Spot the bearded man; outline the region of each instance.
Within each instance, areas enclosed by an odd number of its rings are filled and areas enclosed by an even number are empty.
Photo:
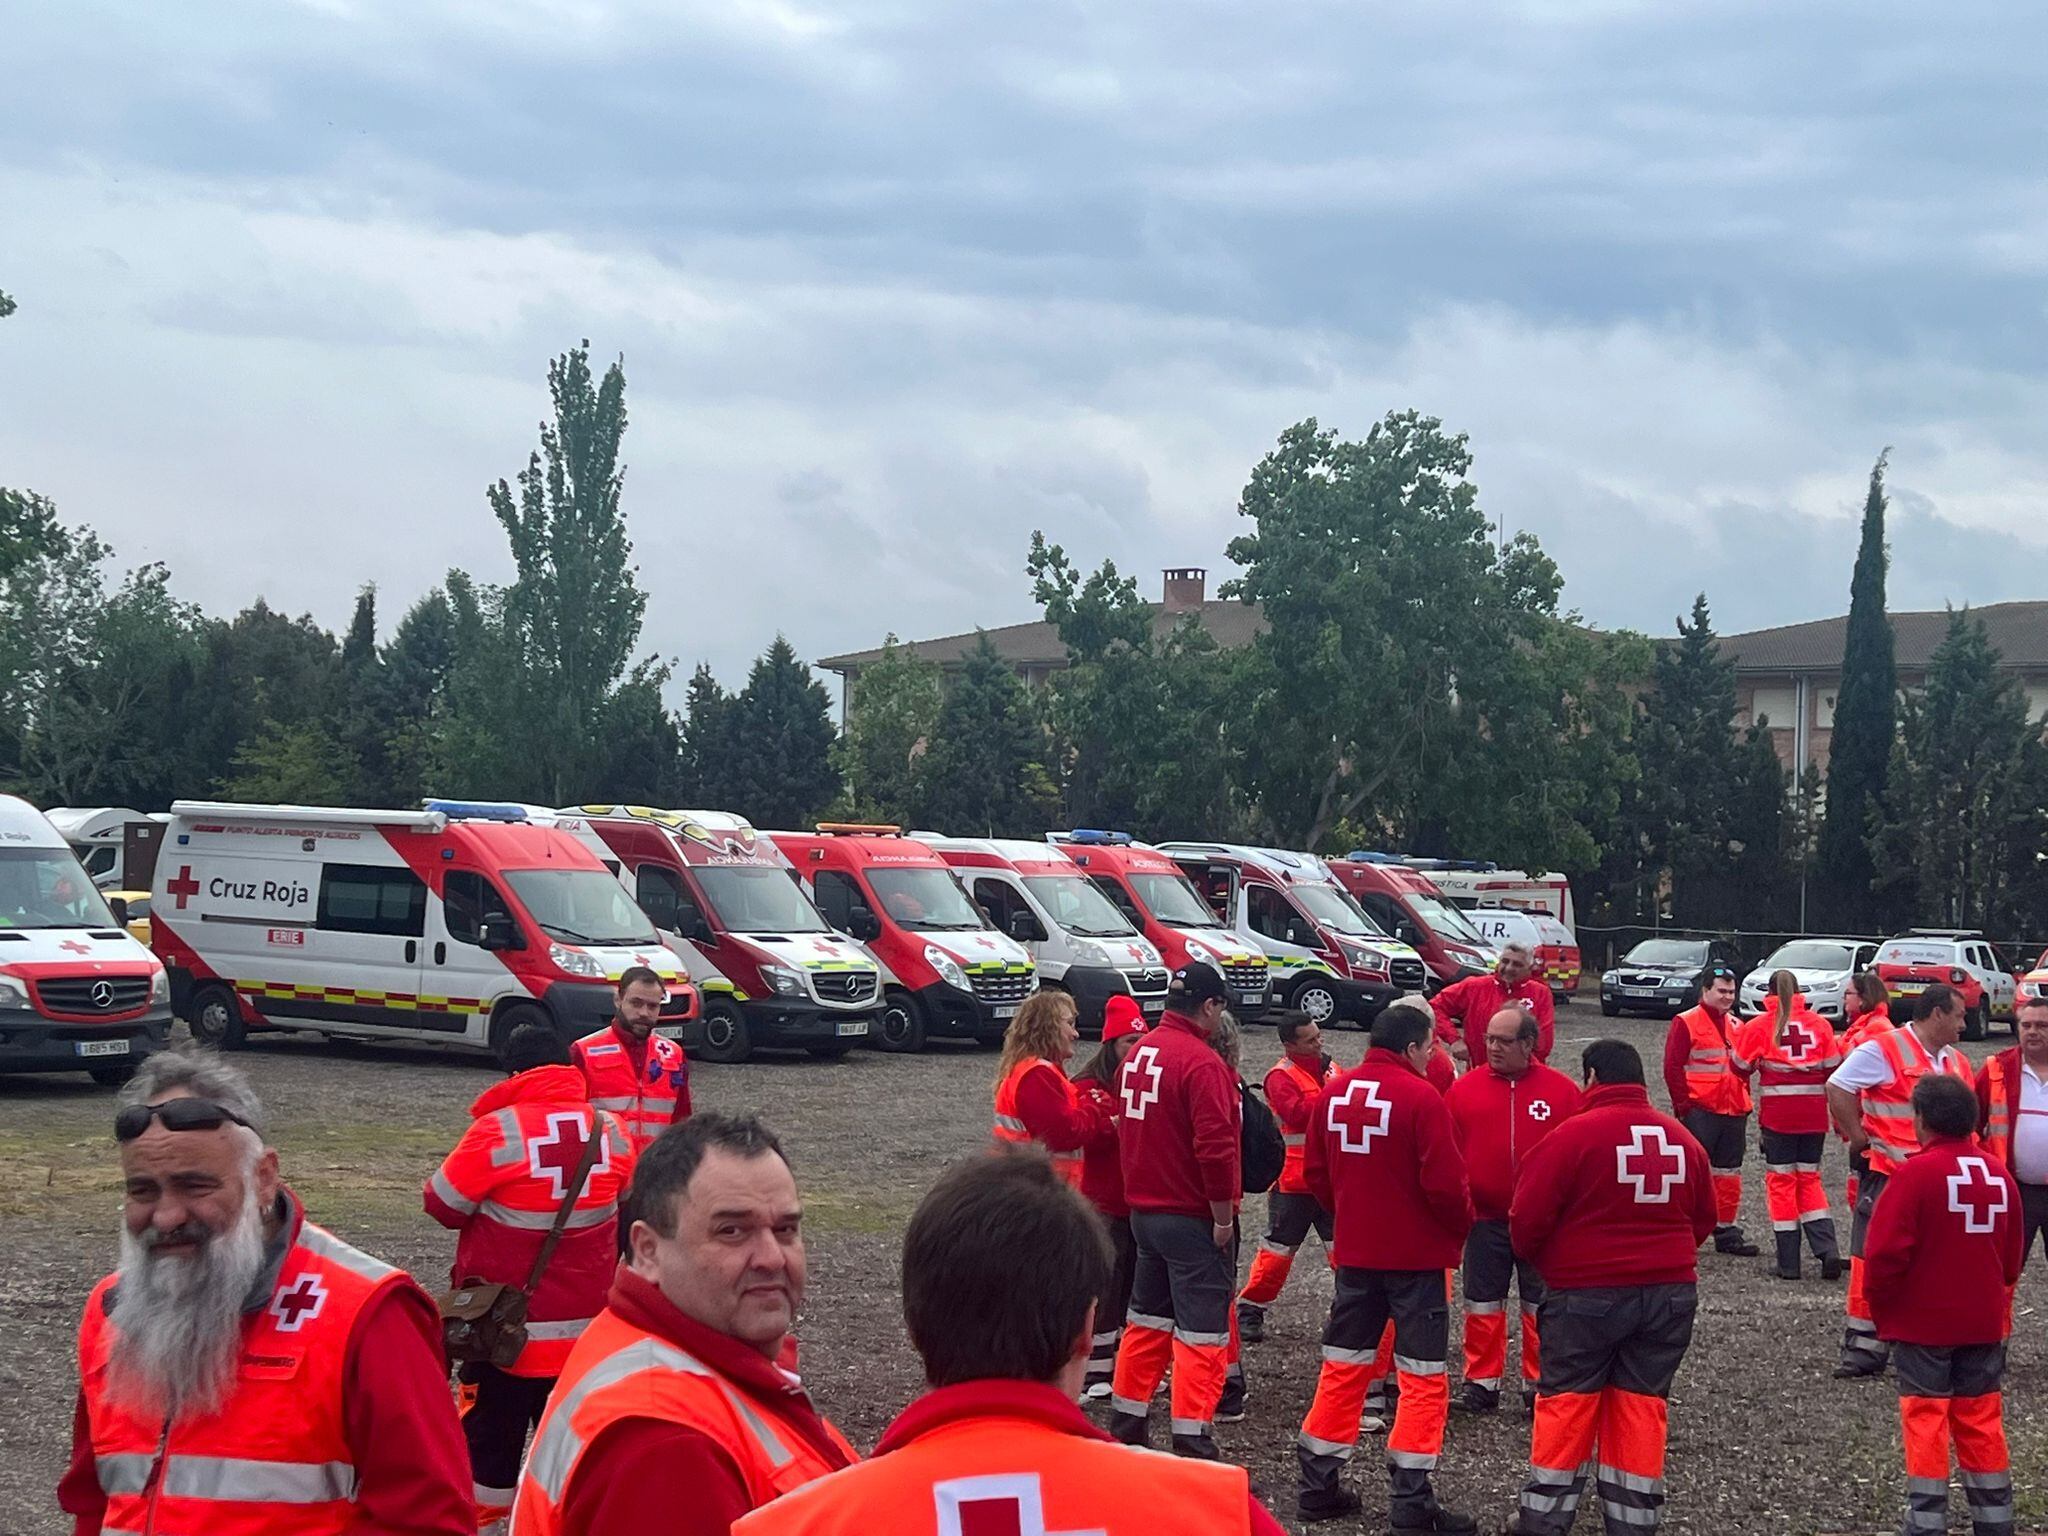
[[[264,1143],[264,1109],[243,1075],[205,1051],[177,1050],[151,1056],[124,1091],[115,1124],[126,1188],[119,1270],[96,1286],[81,1323],[73,1456],[57,1495],[78,1533],[215,1530],[245,1536],[458,1536],[476,1529],[467,1458],[447,1379],[435,1307],[411,1279],[308,1221],[296,1196],[280,1182],[277,1153]]]

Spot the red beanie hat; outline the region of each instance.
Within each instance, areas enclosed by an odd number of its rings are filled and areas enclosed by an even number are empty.
[[[1147,1027],[1138,1004],[1134,998],[1125,993],[1109,997],[1105,1006],[1101,1037],[1104,1042],[1144,1033]]]

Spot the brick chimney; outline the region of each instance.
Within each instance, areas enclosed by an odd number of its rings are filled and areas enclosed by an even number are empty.
[[[1202,568],[1169,568],[1164,570],[1162,609],[1165,613],[1174,614],[1200,610],[1206,597],[1206,570]]]

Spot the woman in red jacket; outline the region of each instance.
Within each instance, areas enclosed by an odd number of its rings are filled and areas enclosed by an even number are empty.
[[[1099,1129],[1084,1146],[1081,1191],[1098,1212],[1110,1234],[1115,1256],[1110,1285],[1098,1302],[1084,1394],[1086,1400],[1108,1399],[1128,1305],[1136,1257],[1123,1181],[1116,1116],[1120,1103],[1115,1082],[1125,1057],[1146,1027],[1137,1003],[1130,996],[1114,996],[1106,1003],[1101,1046],[1072,1078],[1081,1105],[1102,1117]]]
[[[1888,1011],[1889,991],[1883,980],[1870,970],[1854,974],[1845,993],[1846,1027],[1838,1040],[1844,1058],[1865,1040],[1894,1027]],[[1853,1213],[1857,1203],[1861,1175],[1867,1166],[1867,1154],[1860,1151],[1851,1153],[1846,1192],[1848,1207]]]
[[[1740,1026],[1731,1043],[1736,1070],[1756,1079],[1761,1147],[1766,1165],[1765,1193],[1775,1241],[1776,1276],[1795,1280],[1801,1278],[1801,1233],[1819,1260],[1823,1279],[1838,1279],[1843,1269],[1830,1206],[1820,1173],[1820,1161],[1830,1123],[1824,1085],[1843,1058],[1832,1027],[1809,1008],[1791,971],[1773,972],[1763,1012]]]

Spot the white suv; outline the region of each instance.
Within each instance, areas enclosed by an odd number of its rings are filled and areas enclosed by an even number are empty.
[[[1746,1016],[1762,1012],[1774,971],[1791,970],[1812,1012],[1837,1024],[1845,1018],[1845,997],[1850,981],[1856,973],[1870,967],[1879,947],[1867,941],[1824,939],[1798,939],[1782,945],[1743,979],[1739,993],[1739,1011]]]
[[[1952,985],[1962,996],[1965,1009],[1965,1039],[1984,1039],[1990,1019],[2004,1020],[2016,1032],[2016,974],[1981,932],[1949,929],[1913,929],[1884,943],[1878,951],[1875,968],[1894,1002],[1909,1002],[1937,982]]]

